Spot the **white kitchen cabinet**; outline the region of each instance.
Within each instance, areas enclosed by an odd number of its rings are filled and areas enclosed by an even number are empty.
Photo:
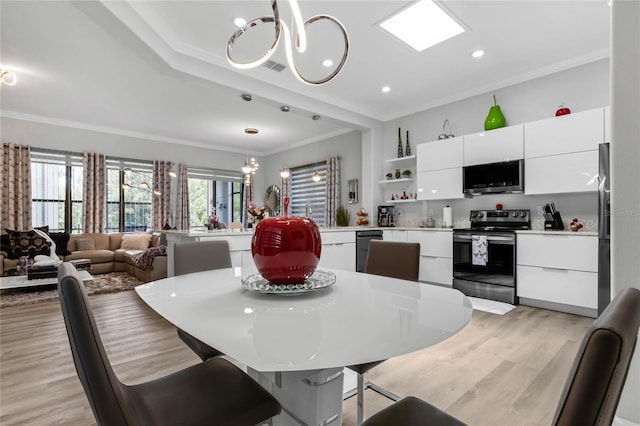
[[[539,194],[590,192],[596,192],[598,185],[597,175],[598,171],[598,150],[580,152],[536,158],[529,158],[525,160],[525,195]]]
[[[524,124],[524,147],[525,159],[592,150],[598,150],[598,145],[604,141],[604,108],[595,109],[537,121]]]
[[[543,307],[573,313],[595,317],[597,313],[597,261],[598,241],[597,236],[585,235],[573,235],[565,233],[552,235],[528,234],[517,234],[517,292],[521,304]]]
[[[342,231],[340,232],[324,232],[321,234],[322,238],[322,249],[321,256],[318,267],[355,271],[356,265],[355,259],[356,255],[355,238],[355,231]]]
[[[463,157],[463,137],[458,137],[419,144],[417,147],[417,171],[419,172],[446,169],[462,167]]]
[[[439,170],[418,172],[417,185],[418,200],[436,200],[457,199],[464,198],[462,187],[462,167]]]
[[[472,134],[464,136],[463,149],[463,165],[466,166],[523,159],[524,155],[524,126],[521,124]]]
[[[408,240],[409,231],[405,230],[389,229],[383,229],[383,239],[386,241],[406,242],[410,240]]]
[[[425,231],[409,231],[408,238],[409,241],[416,241],[420,243],[420,261],[419,280],[421,281],[449,286],[452,286],[453,266],[453,232],[423,230]]]

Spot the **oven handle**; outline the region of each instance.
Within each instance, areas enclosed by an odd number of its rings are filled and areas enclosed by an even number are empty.
[[[508,242],[515,243],[514,238],[510,236],[487,235],[487,240],[490,241],[504,241]],[[468,234],[463,234],[461,235],[454,235],[453,239],[454,243],[456,241],[468,241],[472,240],[472,235]]]

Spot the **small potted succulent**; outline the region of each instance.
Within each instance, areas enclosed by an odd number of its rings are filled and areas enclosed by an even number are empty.
[[[411,170],[407,169],[402,172],[402,176],[405,178],[410,178],[411,176]]]
[[[389,172],[389,173],[386,174],[386,178],[387,180],[391,180],[393,178],[393,174]]]

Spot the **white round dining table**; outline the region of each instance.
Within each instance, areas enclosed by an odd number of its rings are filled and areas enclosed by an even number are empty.
[[[456,289],[344,270],[323,270],[335,274],[335,283],[325,288],[293,295],[269,294],[242,288],[243,273],[238,267],[176,276],[137,286],[135,291],[150,307],[173,324],[246,366],[249,374],[277,397],[283,408],[283,413],[274,420],[274,424],[341,424],[343,370],[345,366],[382,360],[419,350],[438,343],[457,333],[469,322],[472,312],[470,301]]]

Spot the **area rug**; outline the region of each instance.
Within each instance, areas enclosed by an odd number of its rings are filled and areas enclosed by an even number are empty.
[[[119,292],[129,290],[143,282],[125,272],[114,272],[111,273],[95,275],[92,280],[84,281],[86,290],[88,295]],[[58,293],[54,285],[42,287],[42,289],[8,289],[0,291],[0,308],[21,305],[45,302],[48,301],[58,300]]]
[[[503,315],[507,313],[515,308],[515,306],[510,304],[496,301],[478,298],[472,297],[467,297],[471,302],[473,309],[491,313],[496,314]]]

